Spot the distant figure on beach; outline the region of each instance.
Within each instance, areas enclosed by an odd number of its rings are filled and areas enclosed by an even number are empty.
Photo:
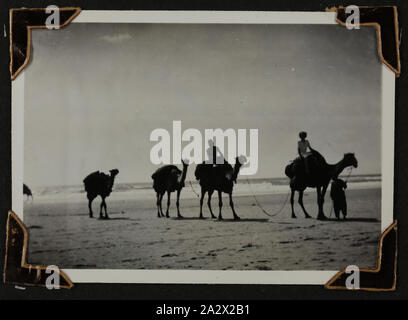
[[[23,184],[23,195],[27,195],[27,201],[31,195],[32,199],[33,201],[33,196],[31,191],[29,187],[25,184]]]
[[[303,196],[304,190],[308,187],[316,188],[317,193],[318,211],[317,219],[322,220],[326,219],[323,209],[324,200],[328,185],[331,179],[337,178],[344,169],[345,168],[351,166],[357,168],[358,163],[354,153],[346,153],[341,161],[335,164],[328,164],[322,155],[318,152],[310,147],[310,143],[306,139],[307,134],[304,132],[300,132],[299,135],[301,139],[298,143],[298,149],[299,157],[285,167],[285,173],[290,179],[291,197],[290,199],[292,211],[292,218],[296,218],[294,211],[294,195],[297,190],[299,194],[298,202],[307,218],[311,217],[306,211],[303,204]],[[309,154],[307,149],[311,149]]]
[[[107,212],[107,208],[105,200],[110,194],[112,190],[114,183],[115,177],[119,172],[118,168],[110,170],[110,176],[102,172],[96,171],[88,175],[83,181],[87,195],[88,200],[89,214],[90,218],[94,217],[93,216],[92,207],[92,202],[97,196],[101,196],[102,200],[100,207],[100,219],[109,219]],[[105,214],[103,217],[102,210],[104,208]]]
[[[200,208],[200,212],[199,219],[203,218],[202,208],[205,195],[208,191],[208,206],[212,218],[216,218],[212,211],[211,204],[211,198],[214,191],[218,191],[219,203],[219,211],[218,220],[222,220],[222,192],[229,194],[229,201],[233,214],[235,220],[240,220],[239,216],[235,213],[234,204],[232,198],[233,187],[236,182],[241,166],[246,162],[246,158],[243,156],[237,157],[234,167],[229,164],[222,155],[222,162],[220,158],[216,159],[216,155],[218,148],[213,144],[212,146],[213,150],[212,154],[213,158],[213,163],[208,163],[204,162],[196,166],[195,175],[196,178],[199,182],[201,187]]]
[[[347,204],[345,192],[344,190],[347,188],[347,183],[341,179],[337,178],[334,178],[331,184],[330,198],[331,197],[333,204],[333,208],[335,215],[338,220],[340,219],[340,211],[343,215],[343,219],[346,219],[347,213]]]
[[[182,160],[183,167],[183,171],[179,170],[176,165],[166,165],[156,170],[151,177],[152,177],[153,181],[153,188],[156,192],[157,200],[156,202],[158,215],[159,218],[164,216],[169,217],[169,210],[171,193],[177,190],[177,197],[176,201],[177,213],[178,218],[183,218],[179,210],[179,202],[180,194],[182,189],[185,185],[185,181],[189,162],[186,160]],[[162,200],[165,193],[167,193],[167,206],[166,215],[163,214],[162,205]]]

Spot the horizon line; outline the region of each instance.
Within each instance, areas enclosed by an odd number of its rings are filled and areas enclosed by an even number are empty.
[[[24,184],[28,185],[29,187],[31,186],[36,188],[55,187],[72,187],[76,186],[83,185],[83,183],[71,184],[62,185],[64,184],[47,185],[30,185],[24,182]],[[250,178],[246,176],[240,176],[239,175],[238,180],[243,179],[241,178],[252,180],[266,180],[279,179],[283,179],[285,178],[290,179],[286,176],[272,177],[260,177]],[[129,181],[115,182],[115,184],[134,184],[141,183],[139,184],[154,182],[151,180],[147,181]],[[369,173],[367,174],[352,174],[348,177],[370,176],[382,176],[382,174],[380,173]],[[185,179],[187,183],[191,181],[193,183],[198,182],[196,179],[190,180]],[[347,174],[343,174],[339,176],[342,177],[347,176]]]

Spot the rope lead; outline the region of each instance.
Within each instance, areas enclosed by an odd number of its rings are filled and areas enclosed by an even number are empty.
[[[189,183],[192,190],[198,198],[199,197],[200,197],[198,193],[194,190],[191,180],[189,180]]]
[[[288,193],[285,201],[282,207],[276,212],[272,214],[271,214],[263,208],[256,197],[254,191],[253,193],[252,187],[248,178],[246,178],[248,184],[250,188],[251,192],[256,204],[261,210],[263,213],[270,217],[274,217],[281,213],[283,209],[286,205],[289,198],[290,192],[290,190]]]

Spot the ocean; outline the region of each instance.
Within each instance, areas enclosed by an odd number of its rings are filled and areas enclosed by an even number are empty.
[[[250,179],[240,175],[237,183],[234,187],[234,196],[276,194],[283,194],[289,192],[289,180],[287,177],[271,178],[255,178]],[[36,200],[53,201],[57,202],[62,201],[82,201],[86,200],[85,190],[83,185],[51,186],[36,187],[32,188],[33,195]],[[155,193],[152,187],[152,182],[136,182],[134,183],[115,183],[112,193],[109,197],[125,200],[131,198],[144,199],[155,198]],[[381,174],[371,174],[369,175],[352,175],[348,177],[345,175],[339,177],[348,181],[348,189],[381,188]],[[197,181],[187,180],[181,194],[181,198],[196,198],[200,192],[200,187]],[[305,191],[308,192],[313,190],[311,188]]]

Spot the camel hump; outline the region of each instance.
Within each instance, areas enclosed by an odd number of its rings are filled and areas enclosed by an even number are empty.
[[[227,162],[223,164],[218,164],[213,167],[214,171],[214,173],[218,176],[223,176],[228,180],[232,180],[233,176],[233,172],[234,170],[232,166]]]
[[[319,164],[323,165],[327,165],[327,163],[325,159],[322,154],[315,150],[312,151],[312,156]]]
[[[325,159],[319,152],[315,151],[311,154],[311,155],[305,158],[305,162],[307,163],[306,167],[308,168],[308,174],[314,174],[321,171],[322,170],[327,167],[327,163]]]
[[[171,174],[174,175],[178,175],[182,173],[183,172],[174,165],[167,165],[162,167],[161,167],[154,172],[151,177],[153,180],[160,179],[166,177]]]
[[[82,181],[86,184],[91,181],[98,177],[99,177],[100,173],[100,171],[96,171],[94,172],[93,172],[86,176],[84,180]]]
[[[93,172],[87,176],[85,178],[83,181],[85,187],[85,191],[87,191],[87,192],[91,189],[93,189],[100,184],[100,181],[102,176],[101,172],[97,171]]]
[[[196,178],[196,180],[200,180],[204,175],[208,174],[208,169],[213,167],[213,165],[211,164],[207,164],[204,162],[202,163],[197,165],[195,170],[194,174]]]
[[[294,176],[293,163],[288,164],[285,168],[285,174],[288,178],[292,179]]]

